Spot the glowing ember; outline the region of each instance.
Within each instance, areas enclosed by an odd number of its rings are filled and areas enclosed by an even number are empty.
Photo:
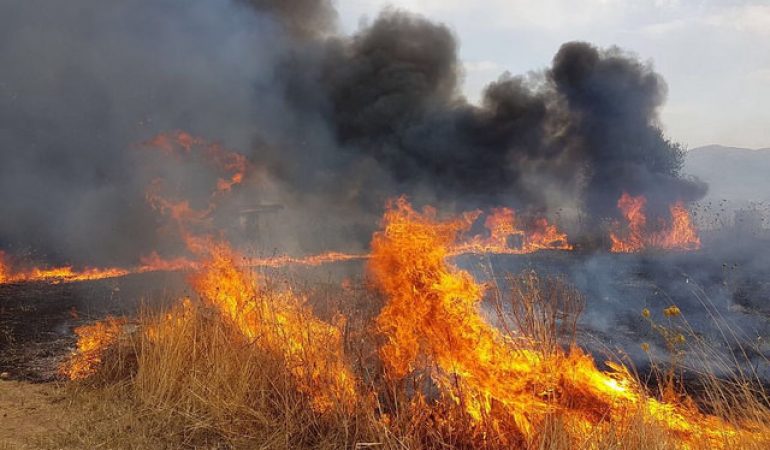
[[[625,233],[620,233],[621,226],[619,222],[615,222],[610,233],[610,237],[612,242],[611,251],[627,253],[637,252],[647,248],[654,248],[670,250],[698,250],[701,245],[700,239],[696,231],[689,213],[682,202],[676,202],[669,207],[672,221],[668,224],[660,222],[658,231],[648,231],[648,222],[645,214],[646,198],[642,196],[631,196],[624,192],[618,201],[618,207],[627,223]]]
[[[445,395],[460,404],[474,420],[512,423],[525,436],[529,436],[548,412],[561,411],[576,428],[601,421],[624,421],[640,408],[672,430],[682,434],[685,441],[695,436],[719,438],[723,433],[732,433],[732,429],[714,418],[703,416],[691,407],[665,404],[646,398],[629,372],[623,366],[615,365],[610,373],[598,370],[589,356],[578,349],[547,355],[538,350],[537,343],[522,339],[513,339],[485,321],[478,308],[484,292],[469,273],[450,266],[446,261],[456,240],[469,226],[465,217],[439,222],[433,209],[416,212],[402,197],[391,204],[384,217],[384,230],[374,235],[369,271],[388,300],[377,320],[378,329],[387,339],[380,352],[388,374],[398,380],[415,371],[428,372]]]

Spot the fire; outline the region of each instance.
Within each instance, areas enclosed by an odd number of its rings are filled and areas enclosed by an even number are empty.
[[[194,150],[198,150],[204,157],[207,163],[223,170],[227,175],[217,180],[216,190],[213,195],[219,195],[230,191],[232,187],[243,182],[250,167],[248,161],[244,155],[224,148],[221,144],[209,141],[204,138],[195,136],[183,131],[176,131],[158,134],[144,143],[145,147],[157,149],[165,153],[181,159],[190,155]]]
[[[654,248],[670,250],[696,250],[700,248],[701,242],[689,213],[681,201],[676,202],[669,207],[671,218],[670,224],[660,223],[658,231],[648,232],[647,219],[645,214],[646,198],[642,196],[632,196],[624,192],[618,201],[618,207],[627,223],[626,233],[620,233],[620,222],[615,222],[610,233],[610,237],[612,242],[611,251],[627,253],[637,252],[647,248]]]
[[[294,257],[286,255],[282,255],[264,258],[249,258],[245,259],[247,266],[254,267],[271,267],[275,268],[293,265],[304,266],[319,266],[325,264],[366,259],[370,256],[366,254],[362,254],[335,252],[324,253],[302,257]]]
[[[466,236],[481,214],[477,211],[442,220],[430,206],[419,213],[403,197],[388,203],[380,231],[373,235],[370,254],[329,253],[300,257],[249,258],[234,249],[220,234],[210,229],[210,216],[223,196],[244,181],[248,167],[245,158],[183,132],[155,136],[148,144],[182,159],[198,148],[225,174],[217,180],[205,206],[198,210],[187,201],[165,197],[161,180],[153,183],[146,198],[172,222],[193,258],[164,259],[155,252],[142,259],[140,265],[124,273],[138,273],[159,270],[191,270],[188,281],[202,302],[212,307],[248,344],[281,357],[289,376],[318,412],[345,411],[387,395],[360,372],[354,372],[346,358],[342,329],[347,319],[339,316],[329,323],[317,318],[305,298],[291,289],[271,290],[247,267],[314,266],[331,262],[368,259],[367,268],[377,289],[384,295],[385,304],[373,323],[382,343],[376,348],[388,390],[411,375],[432,380],[430,390],[412,384],[412,408],[425,407],[429,401],[456,406],[464,421],[493,432],[496,446],[517,447],[532,440],[556,413],[577,444],[589,434],[601,433],[611,424],[629,428],[639,413],[672,432],[684,449],[705,442],[722,448],[727,437],[743,432],[722,420],[699,412],[690,399],[667,402],[652,399],[624,365],[608,362],[608,370],[599,370],[591,357],[576,346],[546,350],[534,338],[487,322],[480,307],[486,291],[470,274],[448,263],[449,258],[466,253],[524,254],[546,249],[571,250],[567,235],[543,218],[520,223],[513,209],[497,208],[485,217],[486,235]],[[613,230],[613,251],[636,251],[645,247],[688,248],[701,245],[686,209],[680,202],[671,206],[672,224],[663,231],[648,234],[644,198],[624,194],[618,204],[629,224],[624,240]],[[82,379],[94,373],[125,327],[125,319],[110,319],[76,329],[78,349],[61,371],[72,379]],[[0,253],[0,284],[19,277]],[[149,326],[142,335],[157,342],[165,328]],[[379,408],[374,417],[387,427],[388,413]],[[192,311],[191,300],[182,301],[182,313]],[[176,316],[168,315],[166,325],[175,327]]]
[[[0,284],[8,284],[38,282],[57,284],[99,280],[122,277],[133,274],[163,271],[175,271],[190,270],[196,267],[195,262],[185,258],[164,259],[155,252],[141,258],[140,265],[129,268],[112,267],[108,268],[98,268],[88,267],[78,270],[71,266],[66,266],[47,268],[43,267],[21,268],[14,267],[4,253],[0,250]]]
[[[142,273],[164,271],[183,271],[195,269],[198,265],[195,261],[182,257],[168,259],[162,258],[157,252],[153,252],[148,255],[141,258],[141,265],[134,271],[138,273]]]
[[[209,162],[230,176],[218,180],[207,207],[203,210],[193,209],[187,200],[171,201],[162,192],[162,182],[156,181],[148,192],[148,199],[152,205],[171,219],[187,248],[201,262],[192,264],[185,260],[178,260],[174,267],[195,268],[188,281],[203,301],[214,307],[249,341],[263,349],[281,355],[286,362],[287,368],[298,384],[300,390],[311,397],[314,408],[319,411],[328,411],[335,405],[353,405],[355,396],[355,380],[344,359],[342,337],[340,326],[327,323],[316,318],[302,297],[289,290],[278,292],[268,292],[261,288],[255,275],[247,271],[244,266],[276,266],[290,264],[307,264],[314,265],[351,257],[337,252],[306,259],[283,257],[264,259],[249,259],[235,251],[230,244],[208,232],[209,224],[207,218],[218,206],[220,195],[229,192],[233,186],[242,182],[248,166],[243,156],[184,133],[158,135],[149,144],[176,155],[186,154],[201,146]]]
[[[669,207],[672,219],[671,227],[669,231],[656,237],[655,246],[666,249],[674,249],[695,250],[701,248],[701,242],[690,215],[682,202],[677,202]]]
[[[289,291],[269,294],[261,291],[254,276],[238,266],[242,257],[225,243],[211,241],[209,248],[209,256],[202,268],[191,276],[190,281],[197,293],[229,319],[246,338],[267,350],[279,353],[285,358],[288,368],[299,384],[301,390],[312,397],[314,407],[320,411],[327,411],[335,404],[352,405],[355,397],[355,381],[343,358],[340,327],[323,322],[315,317],[304,299]]]
[[[520,226],[515,210],[509,208],[496,208],[487,216],[484,225],[488,232],[488,237],[475,236],[465,242],[455,245],[452,250],[452,254],[471,253],[524,254],[531,253],[541,250],[570,250],[574,248],[569,244],[567,235],[559,231],[557,227],[544,218],[538,218],[531,222],[527,228]],[[474,222],[480,213],[474,212],[463,216],[466,222],[470,224]]]
[[[484,291],[468,272],[457,269],[446,262],[459,236],[468,229],[468,221],[463,217],[439,222],[434,209],[416,212],[402,197],[391,204],[384,216],[383,231],[376,233],[372,242],[373,255],[369,263],[369,272],[387,300],[377,320],[377,327],[387,340],[379,352],[389,376],[397,380],[415,371],[429,373],[444,395],[463,406],[470,417],[477,421],[490,419],[495,423],[513,423],[523,436],[529,437],[548,413],[558,411],[564,414],[576,428],[604,421],[624,421],[641,407],[650,416],[687,439],[696,435],[712,436],[716,439],[732,430],[714,418],[703,416],[691,407],[662,403],[646,397],[628,371],[622,366],[613,364],[610,372],[599,371],[590,357],[577,348],[550,355],[538,350],[537,343],[524,338],[505,334],[484,319],[479,308]]]
[[[108,317],[104,320],[88,325],[80,326],[74,330],[78,338],[77,343],[77,349],[68,361],[60,367],[60,372],[71,380],[79,380],[84,379],[95,373],[103,360],[104,353],[119,337],[126,322],[123,318]]]
[[[36,267],[28,268],[16,268],[12,266],[9,260],[4,253],[0,250],[0,284],[7,284],[29,282],[66,283],[82,281],[121,277],[130,273],[130,270],[119,268],[97,268],[87,267],[81,270],[77,270],[71,266],[66,266],[47,268]]]

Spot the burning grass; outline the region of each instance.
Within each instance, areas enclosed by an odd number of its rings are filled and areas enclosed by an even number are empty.
[[[571,449],[766,448],[770,443],[770,415],[765,397],[749,381],[728,385],[708,376],[701,407],[667,376],[660,376],[660,389],[649,391],[629,369],[615,362],[604,371],[571,340],[583,299],[563,282],[527,273],[511,278],[512,293],[489,289],[446,261],[469,222],[464,217],[439,220],[434,210],[416,211],[404,200],[396,200],[387,211],[382,229],[373,239],[368,281],[358,290],[346,284],[322,296],[337,299],[319,310],[310,307],[318,292],[299,293],[283,284],[259,277],[239,266],[240,256],[226,244],[213,240],[196,240],[206,258],[190,279],[198,298],[186,300],[167,312],[143,315],[134,326],[122,326],[121,338],[96,340],[105,344],[97,366],[83,382],[98,392],[117,387],[132,413],[157,426],[174,445],[279,448],[394,448]],[[481,300],[491,297],[497,307],[485,314]]]

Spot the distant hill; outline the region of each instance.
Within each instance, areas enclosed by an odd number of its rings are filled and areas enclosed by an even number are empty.
[[[770,148],[759,149],[755,150],[742,148],[727,147],[718,145],[710,145],[689,150],[686,156],[683,173],[696,176],[709,184],[709,191],[708,198],[719,200],[724,199],[733,202],[770,201]]]

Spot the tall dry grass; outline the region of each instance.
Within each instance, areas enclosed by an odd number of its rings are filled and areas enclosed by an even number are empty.
[[[357,380],[355,405],[338,404],[319,412],[288,366],[297,362],[246,339],[226,317],[202,301],[186,301],[166,311],[145,312],[124,330],[123,334],[108,350],[95,374],[75,387],[80,404],[88,404],[91,411],[50,443],[52,448],[81,448],[99,443],[108,448],[206,448],[323,449],[496,449],[509,448],[563,450],[578,448],[648,450],[681,449],[682,439],[649,416],[641,406],[621,421],[598,420],[590,429],[578,430],[557,410],[546,415],[533,435],[525,439],[511,424],[494,420],[471,420],[462,405],[442,394],[427,372],[415,373],[395,383],[387,378],[377,355],[383,338],[376,335],[372,325],[381,301],[364,286],[341,288],[326,286],[307,295],[321,306],[316,312],[326,318],[342,311],[348,318],[344,327],[344,356]],[[562,280],[537,277],[536,273],[528,272],[510,278],[510,292],[500,292],[496,303],[497,321],[513,336],[525,336],[541,344],[541,351],[551,354],[574,340],[577,319],[585,300]],[[695,442],[690,448],[719,448],[770,449],[770,435],[761,434],[770,428],[770,412],[766,395],[754,379],[728,382],[706,374],[698,397],[707,411],[741,427],[754,427],[755,433],[726,436],[723,442]],[[266,289],[254,292],[254,301],[270,303],[275,292]],[[662,393],[668,379],[660,376]]]

